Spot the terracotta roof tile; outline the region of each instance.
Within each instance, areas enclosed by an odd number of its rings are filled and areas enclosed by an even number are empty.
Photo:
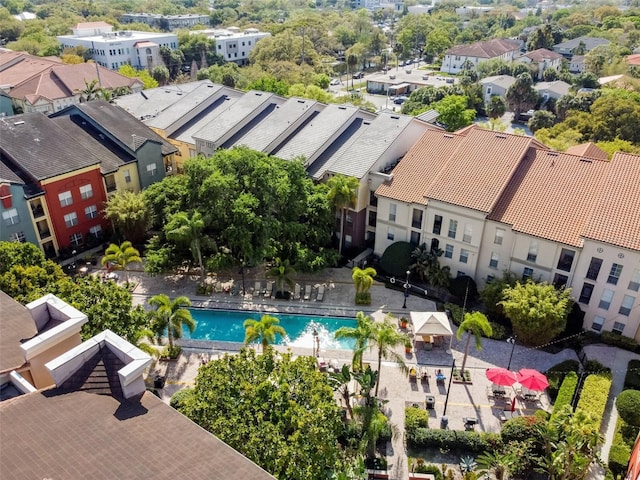
[[[532,149],[518,167],[506,189],[488,218],[508,224],[516,231],[577,247],[582,246],[581,234],[601,194],[610,163],[599,160],[593,160],[569,154]]]
[[[465,45],[458,45],[448,49],[445,53],[448,55],[457,55],[484,58],[492,58],[500,56],[511,51],[519,51],[522,43],[518,40],[504,39],[492,39],[492,40]]]
[[[565,58],[561,54],[548,50],[544,48],[539,48],[541,49],[534,50],[523,55],[531,59],[532,61],[537,62],[543,61],[547,59],[553,60]]]
[[[613,157],[610,163],[610,171],[608,176],[602,180],[604,187],[602,193],[597,202],[590,220],[584,231],[584,237],[590,238],[622,247],[640,251],[640,156],[618,152]]]
[[[566,150],[566,153],[586,157],[593,158],[601,160],[608,160],[608,154],[602,150],[593,143],[589,141],[588,143],[577,145],[570,147]]]

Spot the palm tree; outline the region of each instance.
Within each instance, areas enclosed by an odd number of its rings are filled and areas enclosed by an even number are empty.
[[[103,266],[109,263],[112,269],[124,271],[126,276],[125,280],[128,282],[128,276],[126,272],[126,268],[128,264],[142,261],[138,250],[134,248],[130,241],[125,241],[120,245],[114,244],[110,244],[106,250],[101,262]]]
[[[475,338],[476,350],[482,350],[482,343],[481,339],[483,334],[489,338],[492,334],[492,328],[486,316],[480,312],[465,313],[464,319],[460,325],[456,333],[456,337],[459,341],[464,333],[468,333],[468,335],[461,370],[462,378],[464,378],[464,374],[471,338]]]
[[[481,469],[479,473],[489,474],[492,470],[497,480],[506,480],[508,477],[509,471],[516,463],[517,458],[514,452],[501,453],[497,452],[485,451],[483,454],[479,455],[476,459],[478,465]]]
[[[409,270],[416,272],[423,283],[431,267],[432,257],[429,247],[424,243],[419,246],[415,248],[411,254],[411,259],[415,262],[409,265]]]
[[[288,285],[291,290],[295,286],[292,277],[296,272],[290,264],[288,259],[283,262],[280,258],[276,258],[276,265],[267,272],[267,276],[270,277],[275,278],[277,288],[280,292],[282,297],[284,297],[284,284]]]
[[[357,372],[362,372],[362,365],[363,353],[368,347],[370,338],[372,334],[373,322],[369,316],[368,316],[361,311],[356,314],[356,327],[341,327],[335,332],[334,337],[337,339],[351,339],[355,340],[352,363],[353,370]]]
[[[149,304],[157,308],[150,313],[154,333],[155,332],[158,337],[166,328],[170,354],[174,348],[174,339],[181,339],[183,331],[183,326],[187,327],[192,334],[195,329],[196,323],[188,309],[191,305],[189,298],[185,296],[179,296],[172,301],[166,294],[158,294],[149,299]]]
[[[263,354],[269,345],[275,343],[276,335],[277,333],[283,337],[287,334],[283,327],[279,325],[279,318],[264,314],[260,320],[250,319],[246,319],[243,324],[245,331],[245,337],[244,341],[245,345],[259,340],[261,342]]]
[[[354,267],[352,271],[352,278],[354,282],[356,290],[356,303],[359,295],[362,294],[367,293],[373,284],[374,280],[374,277],[377,273],[373,267],[369,267],[362,269],[358,267]]]
[[[347,208],[356,206],[358,187],[359,189],[359,181],[354,177],[349,177],[339,174],[330,178],[327,183],[329,187],[328,198],[335,210],[342,210],[340,228],[339,253],[342,253],[343,237],[344,226]]]
[[[391,316],[387,315],[383,322],[374,322],[372,330],[372,334],[369,341],[378,348],[378,377],[375,389],[375,397],[378,393],[381,367],[381,362],[383,358],[392,360],[399,364],[403,373],[408,370],[403,358],[394,349],[401,345],[406,345],[410,340],[406,333],[398,331],[396,327],[390,321]]]
[[[96,99],[100,98],[102,95],[102,89],[99,84],[97,78],[88,82],[84,80],[85,85],[84,89],[80,90],[80,102],[87,102]]]
[[[165,228],[167,239],[188,244],[194,259],[200,267],[201,273],[201,281],[204,282],[206,272],[202,254],[202,249],[204,241],[204,236],[202,232],[204,228],[204,223],[202,215],[199,211],[194,211],[190,217],[186,212],[180,212],[173,214]]]
[[[134,332],[131,341],[132,344],[144,352],[154,357],[159,355],[159,351],[152,346],[155,338],[155,334],[151,329],[147,328],[143,328]]]
[[[352,378],[352,375],[349,366],[345,364],[339,372],[330,372],[328,377],[329,383],[341,396],[346,406],[350,419],[354,418],[350,400],[352,395],[355,392],[350,392],[349,388],[349,384]]]

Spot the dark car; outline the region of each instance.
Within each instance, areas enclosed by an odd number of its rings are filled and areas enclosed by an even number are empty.
[[[393,99],[394,104],[402,104],[409,98],[406,96],[398,96]]]
[[[352,75],[353,80],[354,79],[360,79],[364,78],[365,75],[364,72],[357,72]]]

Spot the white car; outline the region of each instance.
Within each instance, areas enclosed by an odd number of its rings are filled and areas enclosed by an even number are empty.
[[[336,78],[336,79],[331,80],[330,85],[332,86],[336,86],[341,84],[341,82],[340,80]]]

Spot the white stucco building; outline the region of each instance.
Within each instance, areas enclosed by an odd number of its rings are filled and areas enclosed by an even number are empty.
[[[269,32],[261,32],[253,27],[242,31],[237,27],[230,27],[227,29],[217,29],[197,30],[190,33],[194,35],[199,35],[203,34],[210,38],[215,39],[216,45],[216,53],[222,56],[226,61],[233,62],[243,65],[248,62],[250,52],[255,46],[257,42],[263,38],[270,36]]]

